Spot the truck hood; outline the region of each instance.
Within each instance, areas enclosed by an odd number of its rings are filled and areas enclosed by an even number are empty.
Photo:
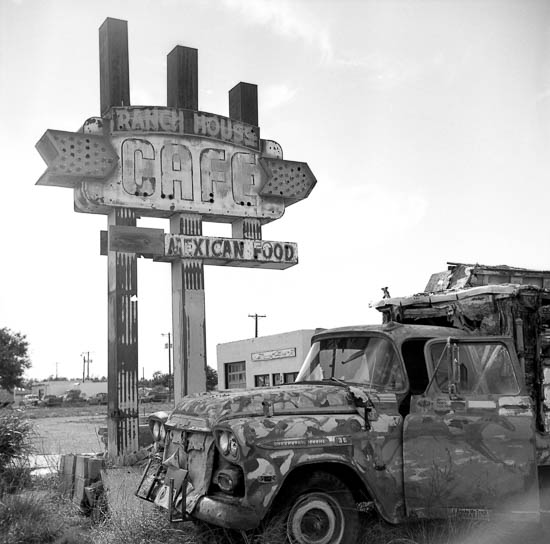
[[[328,413],[348,413],[356,411],[352,395],[349,389],[337,384],[294,384],[280,387],[252,390],[228,391],[190,395],[183,398],[168,418],[166,425],[173,428],[184,428],[208,431],[215,425],[225,420],[243,417],[269,417],[273,416],[306,414],[314,412],[318,414],[324,411]]]

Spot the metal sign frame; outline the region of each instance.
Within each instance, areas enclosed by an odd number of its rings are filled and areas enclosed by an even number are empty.
[[[99,30],[101,117],[90,117],[77,132],[48,129],[36,145],[48,167],[38,181],[38,185],[74,188],[75,211],[108,215],[108,232],[102,232],[102,253],[108,256],[109,345],[108,354],[108,426],[109,454],[116,456],[138,449],[138,367],[137,256],[143,256],[171,264],[174,383],[175,402],[186,394],[204,391],[206,387],[206,347],[204,265],[284,269],[298,263],[298,247],[293,242],[262,241],[262,225],[282,217],[286,207],[308,197],[317,180],[306,163],[284,160],[281,146],[273,141],[260,139],[256,85],[241,82],[229,91],[229,117],[198,111],[198,54],[196,49],[177,46],[167,56],[167,106],[130,106],[127,21],[107,18]],[[202,236],[202,221],[232,223],[232,238]],[[137,228],[140,216],[168,218],[171,230]]]

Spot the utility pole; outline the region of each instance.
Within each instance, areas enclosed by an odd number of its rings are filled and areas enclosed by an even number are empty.
[[[260,318],[264,318],[267,316],[265,315],[260,315],[256,313],[257,314],[249,314],[248,317],[256,319],[255,320],[255,336],[257,339],[258,335],[258,319]]]
[[[55,377],[57,381],[58,378],[58,367],[59,363],[57,362],[55,363],[56,367],[56,372]]]
[[[89,372],[90,368],[90,364],[92,361],[90,358],[90,352],[88,351],[86,352],[82,352],[81,355],[83,358],[83,374],[82,381],[84,382],[86,378],[86,375],[88,380],[90,379],[90,374]]]
[[[164,345],[168,350],[168,372],[169,402],[172,398],[172,375],[171,352],[172,347],[171,338],[171,333],[170,332],[166,333],[161,333],[162,336],[168,336],[168,343]]]

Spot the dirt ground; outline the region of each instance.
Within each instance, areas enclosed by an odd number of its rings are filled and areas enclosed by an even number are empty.
[[[104,451],[105,447],[98,434],[99,428],[107,426],[107,411],[105,406],[82,406],[84,407],[38,408],[26,408],[25,413],[31,420],[34,430],[33,443],[36,453],[40,455],[56,455],[72,453],[98,453]],[[168,411],[173,407],[167,404],[152,403],[140,406],[140,423],[146,423],[148,414],[161,410]]]

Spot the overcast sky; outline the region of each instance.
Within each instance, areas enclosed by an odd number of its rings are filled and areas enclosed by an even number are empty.
[[[178,44],[199,49],[199,110],[228,116],[228,90],[240,81],[258,84],[260,134],[282,144],[285,159],[307,162],[319,181],[309,198],[290,207],[282,218],[262,228],[264,239],[298,242],[300,264],[285,271],[206,267],[206,310],[208,363],[215,368],[216,344],[254,336],[254,324],[248,313],[266,314],[260,321],[260,334],[273,334],[297,329],[380,322],[382,315],[368,306],[382,297],[381,287],[388,286],[392,297],[422,292],[431,273],[446,269],[446,261],[475,262],[550,270],[548,203],[550,132],[550,2],[525,0],[355,1],[179,0],[93,0],[0,0],[0,147],[2,170],[0,325],[27,334],[33,366],[27,376],[41,378],[56,373],[69,377],[81,376],[81,352],[91,351],[93,376],[107,375],[107,260],[99,254],[99,232],[106,229],[107,217],[74,213],[71,189],[34,186],[46,167],[34,146],[46,129],[76,131],[88,117],[100,115],[98,29],[107,16],[128,20],[131,104],[166,106],[166,55]],[[139,373],[149,377],[155,370],[168,371],[163,334],[171,330],[170,265],[139,259]],[[204,233],[231,236],[227,225],[212,225]],[[137,225],[168,228],[168,220],[140,220]]]

